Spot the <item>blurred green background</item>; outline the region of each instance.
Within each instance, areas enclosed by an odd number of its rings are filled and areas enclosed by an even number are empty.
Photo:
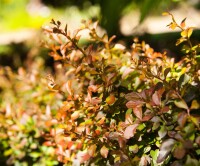
[[[0,65],[4,66],[9,65],[13,68],[16,68],[24,65],[24,61],[32,49],[31,56],[40,55],[47,59],[47,65],[51,63],[49,59],[45,56],[44,49],[42,49],[38,43],[40,43],[40,39],[42,26],[49,25],[51,18],[57,19],[64,23],[67,23],[72,30],[78,28],[82,19],[90,19],[94,21],[98,20],[101,27],[103,29],[107,32],[109,36],[117,35],[117,40],[123,40],[125,44],[130,44],[134,36],[139,36],[140,39],[145,41],[158,51],[163,51],[165,47],[171,56],[175,55],[180,48],[174,48],[175,41],[178,36],[177,32],[173,33],[166,28],[166,25],[170,22],[170,18],[163,17],[161,12],[170,11],[180,20],[186,17],[189,17],[190,22],[198,26],[199,24],[199,16],[200,0],[106,0],[29,0],[0,0]],[[199,35],[198,31],[194,34]],[[169,32],[172,35],[168,35]]]

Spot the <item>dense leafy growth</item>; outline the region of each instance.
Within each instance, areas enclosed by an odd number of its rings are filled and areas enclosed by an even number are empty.
[[[34,72],[27,78],[25,70],[20,69],[18,75],[13,75],[11,71],[2,69],[1,76],[4,81],[17,83],[12,86],[12,95],[20,95],[11,104],[1,99],[1,127],[2,133],[0,146],[4,149],[3,155],[8,157],[7,163],[11,164],[26,160],[26,157],[32,157],[32,162],[50,165],[57,164],[53,157],[57,156],[57,161],[69,165],[139,165],[143,166],[148,165],[188,165],[200,165],[200,132],[199,128],[200,116],[200,66],[199,45],[193,45],[190,39],[193,28],[185,25],[186,18],[179,25],[170,12],[163,13],[172,17],[172,21],[168,26],[172,29],[179,28],[182,36],[177,41],[176,45],[182,44],[186,55],[178,62],[171,58],[167,57],[166,53],[155,52],[149,45],[135,38],[131,47],[127,48],[119,43],[114,43],[114,36],[110,38],[106,35],[100,35],[97,29],[97,23],[84,22],[81,28],[71,33],[66,26],[62,28],[61,22],[52,20],[53,26],[44,30],[49,39],[44,45],[51,50],[50,54],[56,62],[56,78],[51,75],[46,76],[47,85],[51,92],[47,91],[44,79],[39,80],[42,73]],[[89,34],[88,40],[81,37],[83,31]],[[6,95],[8,91],[4,90],[1,94]],[[5,82],[5,86],[10,85]]]

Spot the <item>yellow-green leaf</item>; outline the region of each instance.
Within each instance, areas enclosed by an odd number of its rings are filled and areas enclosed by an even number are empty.
[[[173,103],[179,108],[188,109],[188,107],[185,101],[183,100],[177,100]]]
[[[181,38],[177,40],[176,45],[176,46],[180,44],[185,41],[186,41],[186,38],[182,37]]]
[[[163,12],[162,15],[165,16],[170,15],[170,13],[168,12]]]
[[[187,34],[188,38],[192,35],[193,31],[193,29],[192,28],[188,28],[188,33]]]
[[[188,35],[188,33],[187,28],[185,31],[184,29],[181,33],[182,38],[183,37],[187,37]]]
[[[200,105],[197,100],[193,100],[190,108],[193,109],[199,109],[200,107]]]
[[[170,27],[173,31],[177,26],[178,25],[174,22],[173,22],[169,25],[169,29]]]
[[[196,117],[190,116],[190,120],[199,128],[199,119]]]

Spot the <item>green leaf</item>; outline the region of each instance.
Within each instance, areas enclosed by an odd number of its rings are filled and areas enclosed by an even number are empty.
[[[156,161],[159,153],[159,149],[154,150],[156,151],[152,150],[151,149],[150,154],[153,160]]]
[[[187,74],[182,74],[180,77],[178,82],[179,86],[180,87],[181,87],[188,83],[190,79],[190,76]]]
[[[159,137],[162,138],[166,136],[167,132],[167,131],[165,126],[161,126],[160,130],[158,132]]]
[[[199,128],[199,118],[192,116],[190,116],[190,119],[194,124],[195,125]]]
[[[166,78],[168,74],[171,70],[171,68],[166,68],[164,71],[164,77]]]
[[[200,62],[200,55],[196,55],[196,58],[197,62]]]
[[[178,39],[176,43],[176,47],[177,46],[183,42],[188,40],[187,39],[183,37],[182,37]]]
[[[200,107],[200,105],[198,101],[197,100],[193,100],[191,105],[190,109],[199,109]]]
[[[193,32],[193,28],[189,28],[188,31],[188,35],[187,33],[188,37],[189,39],[190,37],[191,36]]]
[[[171,14],[168,12],[163,12],[162,14],[163,16],[167,16]]]
[[[190,157],[190,155],[188,155],[187,158],[186,162],[184,166],[199,166],[200,165],[199,161]]]
[[[132,146],[129,146],[129,151],[135,153],[137,153],[139,149],[138,145],[136,144]]]
[[[4,156],[8,156],[12,154],[13,152],[13,150],[11,149],[7,149],[9,150],[4,151]]]
[[[144,148],[144,153],[148,153],[151,149],[151,146],[148,146]]]
[[[39,152],[32,152],[28,155],[34,158],[37,158],[41,156],[41,153]]]

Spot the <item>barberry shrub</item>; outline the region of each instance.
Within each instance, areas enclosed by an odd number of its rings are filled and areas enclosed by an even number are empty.
[[[24,68],[20,67],[17,73],[12,71],[11,67],[0,67],[0,147],[1,151],[0,156],[0,164],[3,165],[28,166],[28,165],[39,166],[50,166],[59,164],[55,155],[55,149],[53,146],[49,146],[49,142],[45,138],[49,133],[49,128],[54,122],[52,121],[52,117],[54,113],[60,106],[62,98],[59,94],[53,93],[55,92],[49,93],[48,87],[46,86],[47,82],[46,77],[45,79],[46,72],[44,72],[44,62],[41,58],[37,58],[31,63],[29,63],[29,70],[25,70]]]
[[[68,165],[111,165],[150,165],[154,166],[159,165],[171,165],[175,166],[180,165],[200,165],[200,132],[199,128],[200,116],[200,65],[199,44],[193,45],[190,39],[193,31],[193,27],[187,27],[185,23],[185,18],[179,25],[171,13],[166,12],[164,15],[168,15],[172,17],[172,21],[168,26],[172,29],[179,28],[181,31],[181,36],[176,43],[176,45],[182,44],[185,54],[179,62],[175,62],[174,58],[170,58],[164,53],[155,52],[149,45],[135,38],[131,48],[127,48],[121,44],[113,42],[115,37],[110,38],[106,35],[101,36],[98,32],[96,23],[84,22],[82,27],[71,34],[66,27],[62,28],[61,22],[52,20],[53,27],[44,29],[51,40],[46,41],[46,47],[51,49],[50,57],[51,55],[57,63],[58,69],[63,73],[58,80],[48,77],[49,82],[52,90],[63,95],[63,104],[57,111],[53,121],[58,122],[52,125],[50,135],[51,145],[55,144],[58,160]],[[89,37],[82,40],[81,35],[82,31],[88,32]]]

